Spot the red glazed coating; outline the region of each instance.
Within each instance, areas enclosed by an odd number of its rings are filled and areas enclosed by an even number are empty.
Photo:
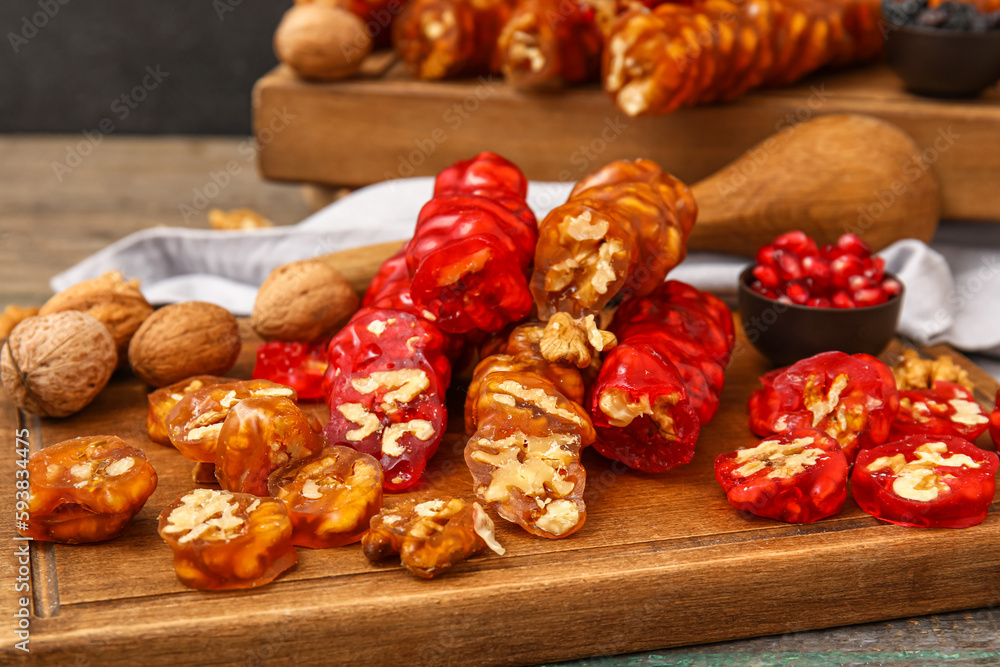
[[[768,437],[752,448],[720,455],[715,459],[715,476],[733,506],[757,515],[791,523],[810,523],[840,512],[846,500],[847,494],[848,462],[837,442],[824,433],[814,429],[800,429],[795,431]]]
[[[996,453],[983,450],[960,438],[932,435],[914,435],[860,452],[851,479],[852,493],[861,509],[881,520],[905,526],[962,528],[976,525],[984,520],[995,495],[995,475],[999,462]]]
[[[899,392],[900,400],[900,409],[892,426],[889,441],[896,440],[908,435],[949,435],[972,441],[988,429],[990,421],[985,412],[976,401],[971,391],[960,385],[944,381],[935,381],[932,389],[916,390],[907,390]]]
[[[899,400],[891,370],[881,362],[868,355],[851,356],[840,352],[825,352],[798,362],[792,366],[774,371],[761,378],[763,387],[752,394],[749,405],[751,431],[761,436],[802,428],[816,428],[825,432],[839,442],[849,462],[853,462],[859,449],[869,448],[885,442],[899,407]]]

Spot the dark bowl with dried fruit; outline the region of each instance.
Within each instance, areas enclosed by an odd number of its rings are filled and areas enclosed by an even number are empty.
[[[851,354],[864,353],[878,355],[894,337],[898,326],[904,293],[902,283],[892,274],[884,274],[887,282],[892,281],[894,293],[887,296],[886,300],[875,305],[846,307],[796,305],[785,296],[774,298],[762,294],[751,287],[757,280],[754,274],[754,266],[749,266],[740,275],[738,293],[738,307],[744,330],[750,343],[764,356],[777,366],[785,366],[822,352],[834,350]]]
[[[887,32],[887,62],[902,80],[909,91],[925,96],[949,98],[967,98],[977,96],[1000,80],[1000,12],[982,13],[973,3],[959,2],[945,2],[935,7],[927,7],[925,3],[914,4],[915,11],[902,16],[896,22],[890,15],[890,25]]]

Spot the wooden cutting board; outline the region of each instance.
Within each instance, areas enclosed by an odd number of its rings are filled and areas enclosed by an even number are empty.
[[[258,167],[264,178],[345,187],[357,187],[397,177],[432,176],[453,162],[487,149],[499,152],[519,165],[532,180],[573,181],[614,159],[644,157],[655,160],[689,184],[714,173],[775,132],[814,117],[833,114],[869,114],[893,123],[914,138],[941,181],[944,218],[1000,221],[1000,189],[996,185],[1000,155],[1000,87],[975,100],[938,100],[911,95],[884,64],[818,74],[792,87],[754,92],[737,102],[684,109],[663,117],[634,119],[622,115],[597,86],[526,95],[505,85],[500,77],[448,82],[415,81],[384,51],[369,57],[359,78],[326,84],[302,82],[288,68],[278,67],[256,82],[253,100]],[[893,192],[872,190],[872,202],[891,207]],[[769,159],[763,150],[756,160]]]
[[[6,453],[0,460],[0,575],[0,614],[9,628],[20,597],[31,597],[30,655],[15,651],[13,633],[4,629],[0,654],[33,664],[128,665],[230,664],[307,665],[318,664],[523,664],[654,649],[1000,604],[1000,502],[981,525],[963,530],[905,528],[883,524],[861,512],[851,499],[839,516],[803,527],[742,514],[728,505],[711,472],[714,456],[756,442],[747,427],[746,403],[767,365],[740,334],[718,416],[703,431],[693,463],[660,475],[641,474],[608,462],[591,450],[586,450],[588,521],[572,538],[553,541],[533,537],[498,519],[498,537],[508,550],[506,556],[477,556],[433,582],[412,578],[394,561],[369,565],[357,545],[327,550],[299,549],[300,563],[273,583],[257,590],[208,593],[184,588],[174,576],[171,551],[157,536],[155,522],[161,508],[192,487],[191,464],[174,450],[149,442],[144,427],[147,388],[126,372],[119,373],[91,406],[67,420],[41,420],[16,410],[8,400],[0,406],[0,428]],[[78,435],[115,434],[146,451],[159,476],[159,486],[123,537],[105,544],[74,546],[30,543],[30,594],[13,590],[18,568],[13,522],[15,429],[29,429],[31,451]],[[470,497],[471,480],[462,459],[461,393],[455,392],[450,429],[418,490],[387,497],[389,502],[444,493]],[[960,356],[975,382],[977,400],[990,407],[998,383]],[[256,342],[248,339],[233,376],[249,378]],[[929,354],[953,351],[935,347]]]

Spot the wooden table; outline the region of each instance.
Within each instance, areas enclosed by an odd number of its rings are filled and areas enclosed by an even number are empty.
[[[102,246],[140,228],[155,224],[185,224],[177,208],[192,199],[192,189],[201,187],[230,160],[242,161],[239,139],[106,139],[83,164],[60,184],[51,170],[51,161],[61,159],[75,137],[22,137],[0,139],[0,205],[5,215],[0,216],[0,303],[40,303],[46,298],[48,277]],[[798,664],[838,663],[987,664],[1000,660],[1000,609],[985,609],[791,634],[586,661],[580,664],[691,665],[746,665],[794,661]],[[296,188],[261,184],[247,165],[212,203],[223,207],[250,206],[279,222],[293,222],[308,211]],[[279,645],[263,664],[293,664]],[[0,564],[4,582],[13,581],[16,564],[9,561]],[[5,635],[0,647],[4,652],[14,641]],[[191,220],[191,226],[206,226],[203,218]],[[872,596],[878,595],[878,583],[873,581]]]

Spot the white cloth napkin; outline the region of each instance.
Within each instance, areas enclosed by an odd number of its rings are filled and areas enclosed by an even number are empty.
[[[295,226],[238,232],[159,227],[135,233],[98,252],[50,280],[56,292],[114,268],[141,281],[143,293],[151,303],[160,304],[195,299],[216,303],[238,314],[250,314],[258,286],[275,267],[291,261],[368,244],[402,240],[411,236],[418,211],[432,194],[433,178],[397,179],[363,188],[327,207]],[[950,223],[943,226],[930,246],[915,240],[900,241],[882,251],[888,270],[898,275],[907,287],[899,331],[920,343],[947,342],[962,350],[1000,358],[1000,224]],[[734,301],[738,275],[749,259],[710,253],[691,253],[683,264],[672,272],[670,276]],[[532,182],[527,201],[540,219],[565,200],[572,185],[563,183]],[[995,377],[1000,375],[1000,363],[985,362]]]

